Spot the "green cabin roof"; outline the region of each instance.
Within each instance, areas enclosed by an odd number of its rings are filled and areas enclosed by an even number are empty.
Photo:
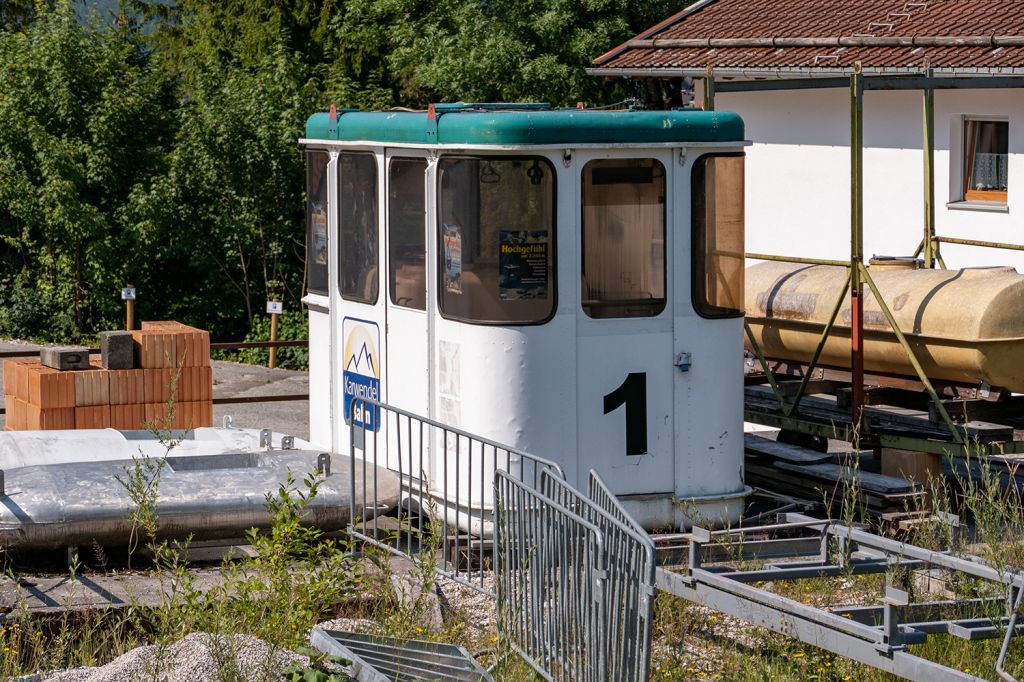
[[[508,145],[529,145],[703,142],[742,142],[745,134],[742,119],[733,112],[707,112],[696,109],[661,111],[614,111],[570,109],[548,109],[543,105],[440,105],[435,105],[436,116],[431,119],[427,112],[392,111],[374,112],[339,110],[333,122],[327,112],[314,113],[307,121],[305,138],[313,140],[376,142],[392,144]]]

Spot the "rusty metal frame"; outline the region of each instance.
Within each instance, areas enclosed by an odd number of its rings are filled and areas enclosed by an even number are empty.
[[[851,413],[854,430],[859,432],[864,404],[864,339],[863,316],[864,285],[870,290],[898,341],[957,445],[966,445],[963,436],[951,418],[909,343],[863,262],[863,100],[865,85],[859,61],[849,79],[850,95],[851,174],[851,241],[849,261],[789,257],[750,253],[746,254],[747,258],[818,265],[842,266],[847,268],[847,279],[822,333],[814,353],[792,402],[787,403],[748,324],[744,322],[746,334],[787,418],[795,414],[848,292],[851,300],[851,353],[852,397]],[[937,244],[940,238],[934,237],[934,210],[931,148],[934,137],[934,110],[932,89],[925,88],[924,108],[925,172],[925,236],[920,244],[930,262],[933,252],[939,259]],[[713,80],[713,72],[709,69],[709,80]]]

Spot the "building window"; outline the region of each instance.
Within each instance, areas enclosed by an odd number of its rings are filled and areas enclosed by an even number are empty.
[[[443,316],[474,323],[509,324],[542,324],[554,315],[556,300],[555,259],[555,173],[551,164],[543,157],[446,157],[439,162],[437,240],[438,252],[439,305]]]
[[[327,169],[329,157],[326,152],[312,151],[306,153],[307,169],[306,197],[307,201],[307,225],[306,248],[307,291],[311,293],[327,295],[328,273],[328,213],[327,190]]]
[[[355,153],[341,153],[338,158],[338,184],[339,287],[342,298],[374,305],[378,298],[379,281],[378,266],[378,215],[377,170],[375,157],[371,154]]]
[[[399,306],[420,310],[426,309],[425,249],[425,175],[427,164],[425,159],[396,158],[391,161],[388,184],[389,278],[390,294],[392,303]]]
[[[693,304],[698,315],[708,318],[742,317],[744,310],[744,158],[742,154],[705,155],[695,162],[692,179],[692,202]]]
[[[1008,121],[964,119],[964,166],[963,171],[964,185],[963,198],[967,201],[1007,202]]]
[[[665,200],[666,190],[665,169],[659,161],[652,159],[608,159],[591,161],[583,168],[582,201],[582,309],[591,318],[655,317],[664,310],[666,302],[665,241],[666,231]]]

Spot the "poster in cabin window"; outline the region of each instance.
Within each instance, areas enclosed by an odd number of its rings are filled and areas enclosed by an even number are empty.
[[[314,264],[326,266],[328,262],[327,239],[327,198],[326,187],[327,155],[322,153],[310,153],[309,171],[310,175],[307,186],[308,199],[310,215],[311,242]]]
[[[445,290],[451,293],[462,294],[462,237],[461,228],[457,225],[450,225],[444,224],[443,229],[444,271],[444,278]]]
[[[499,259],[499,299],[504,300],[546,299],[548,295],[548,231],[539,231],[502,230],[500,234]]]

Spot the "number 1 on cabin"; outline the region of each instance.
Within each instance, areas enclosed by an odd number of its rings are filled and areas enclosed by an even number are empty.
[[[626,432],[626,456],[635,456],[648,454],[647,430],[647,398],[646,373],[630,373],[619,387],[610,393],[604,396],[604,414],[609,414],[625,404]]]

